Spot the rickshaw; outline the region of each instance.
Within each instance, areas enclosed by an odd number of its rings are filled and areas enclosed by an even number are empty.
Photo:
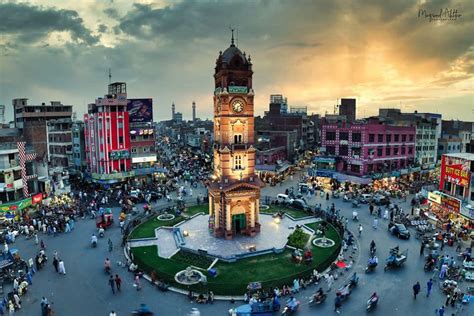
[[[110,208],[107,208],[104,213],[99,216],[97,216],[96,221],[96,227],[99,228],[104,228],[108,227],[112,225],[114,221],[114,218],[113,213],[112,213]]]
[[[402,252],[400,252],[398,245],[397,247],[390,249],[390,254],[388,258],[386,259],[386,263],[384,269],[384,271],[388,270],[391,267],[400,267],[407,259],[408,249]]]

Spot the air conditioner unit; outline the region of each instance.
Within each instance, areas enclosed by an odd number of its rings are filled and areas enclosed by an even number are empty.
[[[15,167],[19,165],[18,164],[17,160],[10,160],[10,163],[11,167]]]

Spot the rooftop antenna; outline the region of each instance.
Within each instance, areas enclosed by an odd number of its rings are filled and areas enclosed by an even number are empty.
[[[109,84],[111,84],[111,79],[112,77],[111,72],[111,68],[109,68],[109,75],[108,73],[109,80]]]
[[[234,30],[232,27],[231,31],[232,33],[231,42],[231,46],[235,46],[234,43]]]
[[[238,35],[239,37],[238,32],[238,26],[236,29],[236,45],[238,48]]]

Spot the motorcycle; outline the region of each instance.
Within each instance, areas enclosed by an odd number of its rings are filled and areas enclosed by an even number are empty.
[[[300,302],[298,301],[296,301],[296,305],[295,306],[291,306],[287,303],[284,308],[281,315],[290,315],[296,312],[298,309],[300,305]]]
[[[97,246],[97,242],[98,241],[95,240],[91,241],[91,246],[92,248],[96,248]]]
[[[353,221],[354,221],[358,222],[359,220],[358,216],[358,212],[357,211],[353,211],[352,216]]]
[[[370,255],[373,256],[375,255],[376,251],[376,247],[371,247],[370,251]]]
[[[350,202],[351,200],[351,199],[346,193],[343,197],[343,201],[346,202]]]
[[[337,293],[335,294],[339,294],[341,301],[343,301],[351,295],[352,289],[350,283],[349,283],[344,286],[338,289]]]
[[[369,262],[366,267],[365,272],[367,273],[372,272],[374,271],[378,264],[376,263],[371,263]]]
[[[353,200],[352,203],[352,207],[354,208],[358,208],[360,206],[360,202],[357,200]]]
[[[326,300],[328,294],[324,293],[323,294],[319,296],[315,294],[310,300],[309,303],[310,304],[318,305],[322,303]]]
[[[378,297],[376,296],[372,296],[367,302],[367,311],[369,311],[373,310],[376,306],[378,302]]]

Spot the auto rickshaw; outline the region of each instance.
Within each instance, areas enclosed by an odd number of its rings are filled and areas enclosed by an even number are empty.
[[[114,220],[113,214],[111,212],[109,213],[105,213],[99,216],[97,216],[96,221],[96,226],[97,228],[101,228],[101,227],[105,229],[113,224]]]

